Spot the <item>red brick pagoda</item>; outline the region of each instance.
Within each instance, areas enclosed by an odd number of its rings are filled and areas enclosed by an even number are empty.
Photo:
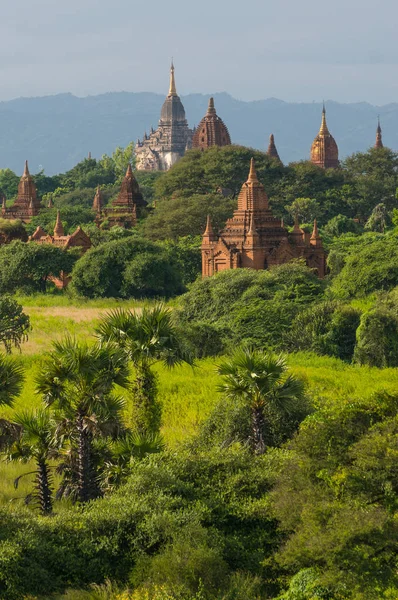
[[[281,219],[274,217],[269,207],[268,198],[263,186],[258,180],[252,158],[248,180],[243,184],[238,199],[238,208],[234,212],[233,217],[227,221],[226,226],[218,235],[213,231],[209,216],[202,241],[202,276],[207,277],[226,269],[247,268],[259,270],[286,263],[293,259],[304,259],[309,267],[315,269],[319,277],[324,278],[326,270],[325,254],[315,220],[312,236],[300,229],[297,218],[293,230],[290,234],[282,223]]]
[[[37,215],[41,207],[41,203],[37,195],[36,187],[32,177],[29,172],[28,163],[26,160],[23,174],[18,185],[18,191],[17,198],[11,207],[6,207],[5,198],[3,198],[1,214],[2,218],[9,219],[19,219],[26,223],[30,221],[32,217]]]
[[[230,145],[231,141],[228,129],[221,118],[216,113],[214,103],[214,99],[210,98],[206,115],[203,117],[195,131],[192,142],[192,148],[199,148],[203,150],[212,146],[223,146]]]

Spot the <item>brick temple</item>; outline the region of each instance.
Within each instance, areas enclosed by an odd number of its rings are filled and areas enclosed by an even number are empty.
[[[60,216],[60,212],[58,209],[53,235],[47,234],[39,225],[33,234],[29,237],[29,241],[41,244],[48,244],[67,249],[73,248],[77,248],[81,249],[82,253],[91,248],[91,241],[89,236],[84,232],[80,226],[75,230],[75,232],[69,235],[65,235],[64,228]]]
[[[25,166],[23,174],[18,185],[17,197],[14,203],[11,207],[7,207],[6,204],[5,196],[3,196],[1,214],[2,218],[9,219],[19,219],[26,223],[30,222],[31,219],[38,214],[41,207],[41,202],[37,195],[36,187],[33,178],[30,174],[28,166],[28,161],[25,161]]]
[[[332,168],[339,168],[338,147],[336,141],[330,133],[326,121],[326,113],[325,106],[323,106],[321,125],[319,132],[315,138],[312,145],[310,155],[310,159],[312,163],[325,169]]]
[[[209,216],[202,240],[202,276],[206,277],[227,269],[248,268],[259,270],[286,263],[293,259],[304,259],[308,267],[313,268],[322,279],[326,272],[326,257],[315,220],[312,234],[307,233],[300,228],[297,217],[292,233],[284,227],[281,219],[274,217],[269,207],[268,198],[263,185],[258,181],[253,158],[250,167],[249,177],[242,187],[238,197],[238,208],[234,212],[232,218],[228,219],[224,229],[217,234],[213,231]]]
[[[100,186],[98,186],[93,202],[92,207],[96,214],[96,222],[98,225],[102,222],[107,220],[109,228],[116,225],[128,228],[136,226],[137,219],[141,214],[141,212],[147,205],[140,190],[139,185],[133,173],[130,162],[122,182],[120,191],[117,197],[112,201],[112,205],[108,207],[104,207],[104,202]]]
[[[200,122],[194,133],[192,143],[192,148],[199,148],[203,150],[212,146],[225,146],[231,144],[231,138],[227,127],[221,118],[217,115],[214,104],[214,99],[210,97],[208,107],[206,114]]]

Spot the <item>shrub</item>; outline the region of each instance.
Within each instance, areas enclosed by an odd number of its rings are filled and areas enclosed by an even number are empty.
[[[358,363],[381,368],[398,366],[398,321],[396,315],[389,309],[382,307],[379,309],[375,309],[363,314],[357,333],[357,341],[355,349],[354,360]]]
[[[165,254],[155,254],[147,252],[138,254],[130,261],[127,264],[123,273],[123,283],[120,294],[124,297],[147,298],[156,297],[169,297],[182,292],[184,290],[180,274],[176,267]]]

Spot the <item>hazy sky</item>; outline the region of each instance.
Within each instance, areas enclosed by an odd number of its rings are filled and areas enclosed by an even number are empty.
[[[238,98],[248,100],[275,97],[288,101],[317,101],[327,99],[348,102],[364,100],[376,104],[398,102],[398,49],[397,36],[398,0],[334,0],[330,2],[319,0],[160,0],[30,0],[2,0],[0,30],[0,100],[22,96],[35,96],[67,92],[82,96],[110,91],[153,91],[163,93],[167,92],[169,60],[174,56],[178,92],[182,95],[194,92],[208,93],[226,91]]]

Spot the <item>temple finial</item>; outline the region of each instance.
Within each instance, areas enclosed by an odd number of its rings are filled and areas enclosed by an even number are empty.
[[[311,239],[319,239],[319,233],[317,224],[317,220],[315,219],[314,218],[313,231],[311,237]]]
[[[247,182],[258,182],[257,174],[256,174],[254,158],[251,158],[249,176]]]
[[[207,112],[207,114],[214,114],[216,113],[214,103],[214,98],[212,97],[210,97],[209,100]]]
[[[171,62],[170,75],[170,83],[168,96],[177,96],[176,86],[175,84],[174,67],[173,58]]]
[[[28,177],[30,175],[28,166],[28,162],[29,161],[25,160],[25,165],[23,175],[24,177]]]
[[[216,240],[216,236],[214,233],[211,221],[210,215],[207,215],[206,228],[203,234],[203,238],[205,238],[209,241],[214,241]],[[206,240],[204,239],[204,243],[206,243]]]
[[[326,114],[325,103],[323,102],[322,118],[321,123],[321,128],[320,126],[319,134],[324,135],[329,133],[326,121]]]
[[[301,234],[301,229],[299,223],[299,217],[298,212],[296,209],[295,215],[294,226],[293,231],[299,231]]]
[[[133,174],[132,171],[131,163],[129,161],[128,166],[126,172],[126,177],[132,177]]]
[[[269,139],[269,143],[267,151],[267,155],[271,157],[276,159],[281,162],[280,159],[278,152],[275,145],[274,135],[272,134],[271,134]]]

